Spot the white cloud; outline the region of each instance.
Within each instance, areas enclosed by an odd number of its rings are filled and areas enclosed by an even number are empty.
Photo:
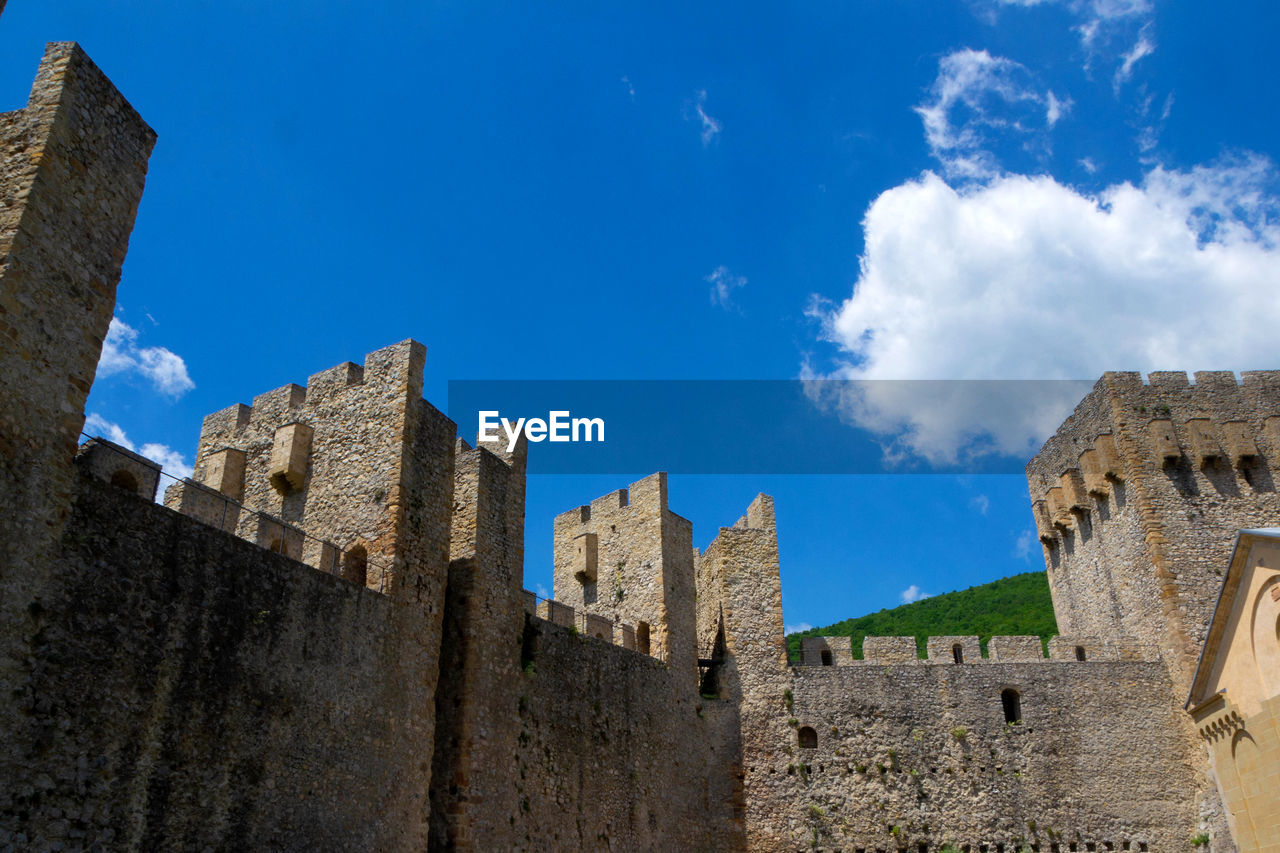
[[[984,50],[962,49],[943,57],[927,101],[914,109],[923,121],[927,144],[950,178],[983,179],[999,173],[1000,165],[989,149],[999,135],[1011,135],[1027,139],[1042,134],[1053,126],[1070,107],[1070,101],[1059,100],[1050,90],[1042,94],[1034,85],[1029,71],[1022,65],[1006,58],[993,56]]]
[[[1149,28],[1144,28],[1132,48],[1121,57],[1122,61],[1113,78],[1113,87],[1118,92],[1121,87],[1132,75],[1134,67],[1140,60],[1155,52],[1155,42],[1149,37]]]
[[[1013,557],[1028,563],[1032,563],[1032,556],[1036,551],[1035,546],[1037,538],[1033,530],[1027,529],[1020,533],[1015,542],[1013,552]]]
[[[623,76],[620,81],[626,86],[630,98],[634,101],[636,97],[636,91],[628,76]]]
[[[139,448],[129,439],[126,433],[118,424],[109,421],[95,413],[90,413],[85,420],[84,431],[91,435],[99,435],[129,450],[137,453],[161,465],[165,473],[178,479],[192,477],[193,469],[186,461],[184,455],[166,445],[155,443],[145,443]]]
[[[700,136],[704,147],[708,146],[722,130],[721,122],[707,113],[706,109],[707,91],[699,90],[694,101],[686,104],[686,118],[691,120],[695,119],[699,121],[701,126]]]
[[[1093,379],[1106,370],[1253,369],[1274,366],[1274,331],[1280,323],[1280,215],[1275,172],[1269,161],[1254,154],[1184,171],[1153,168],[1140,185],[1116,184],[1091,197],[1048,177],[1008,175],[957,190],[932,172],[880,194],[864,215],[865,250],[852,296],[838,305],[816,303],[809,309],[841,352],[834,368],[820,372],[806,366],[805,376],[850,379]],[[1023,383],[1011,397],[1008,383],[870,382],[851,386],[833,382],[839,399],[829,399],[849,420],[892,438],[888,454],[917,454],[936,462],[995,451],[1024,456],[1055,428],[1082,392],[1078,384]]]
[[[912,584],[900,593],[900,601],[904,604],[908,604],[931,597],[930,594],[921,591],[918,585]]]
[[[733,274],[727,267],[720,265],[703,279],[711,284],[710,297],[712,304],[728,309],[736,307],[733,301],[733,292],[747,284],[747,278]]]
[[[1094,174],[1098,171],[1099,167],[1093,159],[1089,157],[1085,157],[1078,160],[1079,165],[1089,174]]]
[[[158,391],[177,398],[195,387],[182,358],[164,347],[138,347],[139,332],[118,317],[113,317],[104,343],[97,370],[98,376],[135,372],[150,380]]]
[[[987,515],[990,507],[990,501],[989,497],[983,494],[979,494],[970,500],[970,506],[981,515]]]
[[[539,583],[535,587],[535,592],[538,597],[542,599],[552,599],[552,595],[543,584]]]
[[[800,623],[791,624],[784,626],[784,633],[789,635],[790,634],[811,630],[813,626],[806,622],[798,622]]]

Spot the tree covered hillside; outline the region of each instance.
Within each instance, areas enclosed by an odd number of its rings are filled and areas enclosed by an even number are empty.
[[[793,661],[799,661],[801,638],[812,636],[851,636],[854,659],[862,659],[862,639],[866,636],[916,636],[919,657],[926,658],[926,638],[930,636],[961,635],[979,635],[984,657],[987,652],[987,642],[992,635],[1039,635],[1045,643],[1057,630],[1046,573],[1042,571],[1021,574],[962,590],[938,595],[908,604],[787,636],[788,652]]]

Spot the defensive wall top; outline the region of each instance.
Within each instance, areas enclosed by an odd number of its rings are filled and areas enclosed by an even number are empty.
[[[1048,658],[1044,654],[1042,640],[1037,636],[992,636],[988,643],[989,656],[983,658],[978,636],[937,636],[927,638],[927,658],[919,658],[915,636],[865,636],[862,646],[863,660],[855,660],[852,653],[852,638],[845,636],[802,637],[802,666],[848,666],[893,664],[950,665],[962,664],[1027,663],[1146,661],[1159,660],[1155,648],[1135,640],[1105,640],[1094,637],[1055,636],[1048,641]]]
[[[1233,466],[1245,471],[1266,461],[1280,462],[1280,371],[1246,371],[1238,378],[1232,371],[1200,371],[1190,377],[1184,372],[1151,372],[1145,379],[1138,372],[1107,372],[1025,467],[1040,539],[1050,545],[1077,526],[1076,515],[1092,511],[1095,500],[1104,500],[1119,484],[1143,475],[1148,465],[1178,463],[1185,459],[1200,467]]]

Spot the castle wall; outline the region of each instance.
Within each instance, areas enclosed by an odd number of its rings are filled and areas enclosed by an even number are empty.
[[[1239,384],[1232,373],[1200,372],[1193,386],[1183,373],[1152,373],[1147,384],[1136,373],[1107,373],[1027,467],[1027,478],[1042,538],[1059,625],[1064,633],[1132,637],[1157,644],[1171,666],[1177,690],[1187,689],[1210,619],[1237,530],[1271,525],[1280,521],[1280,500],[1273,471],[1280,462],[1280,372],[1246,372]],[[1118,477],[1109,478],[1091,495],[1082,470],[1095,460],[1080,455],[1095,449],[1098,435],[1109,435],[1116,452]]]
[[[790,835],[781,832],[767,810],[772,808],[769,789],[744,769],[748,761],[772,760],[790,736],[785,715],[790,682],[782,616],[777,534],[772,498],[759,494],[735,526],[723,529],[697,560],[699,648],[712,650],[712,663],[703,679],[702,690],[737,709],[739,732],[729,768],[735,779],[734,809],[750,850],[782,850]]]
[[[113,311],[115,292],[156,135],[75,43],[48,44],[25,108],[0,115],[0,339],[0,507],[0,677],[0,695],[9,696],[25,676],[17,662],[25,658],[34,626],[28,609],[50,580],[50,560],[67,517],[74,482],[72,461],[84,419],[84,407]],[[6,777],[12,754],[8,744],[0,747],[0,778]]]
[[[58,842],[77,849],[99,843],[107,849],[424,849],[431,710],[422,686],[434,661],[416,653],[416,637],[405,635],[406,609],[392,598],[343,581],[169,511],[98,479],[82,478],[52,587],[33,612],[37,628],[20,697],[5,695],[6,743],[22,746],[22,759],[0,791],[0,845],[42,850]]]
[[[510,783],[511,757],[516,747],[517,727],[511,702],[519,676],[523,626],[522,553],[526,443],[505,460],[486,449],[471,449],[460,439],[456,445],[454,507],[435,720],[440,733],[433,756],[432,815],[432,847],[440,850],[511,849],[515,843],[512,816],[518,803]]]
[[[1131,637],[1159,648],[1173,682],[1166,703],[1176,708],[1187,694],[1238,529],[1274,526],[1280,518],[1275,470],[1280,461],[1280,372],[1245,372],[1239,383],[1231,372],[1198,372],[1192,385],[1185,373],[1152,373],[1145,384],[1137,373],[1106,373],[1026,468],[1036,521],[1044,549],[1056,614],[1062,631],[1104,637]],[[1229,838],[1225,814],[1207,762],[1197,753],[1197,786],[1205,825],[1216,840]],[[1197,738],[1187,718],[1177,720],[1188,744]]]
[[[732,808],[735,784],[726,752],[732,752],[738,722],[731,704],[698,699],[664,663],[638,652],[614,646],[535,617],[529,618],[517,695],[502,698],[518,716],[518,745],[515,764],[505,769],[516,794],[514,850],[743,850],[744,842]]]
[[[938,851],[946,843],[1013,852],[1028,844],[1040,850],[1182,850],[1195,829],[1190,757],[1167,702],[1169,680],[1161,662],[1052,662],[951,664],[920,661],[890,666],[870,663],[796,668],[790,680],[790,708],[779,704],[771,711],[786,731],[786,741],[747,760],[747,784],[755,791],[753,806],[769,821],[775,849]],[[1018,690],[1022,723],[1007,725],[1001,691]],[[816,734],[816,748],[801,747],[803,727]]]

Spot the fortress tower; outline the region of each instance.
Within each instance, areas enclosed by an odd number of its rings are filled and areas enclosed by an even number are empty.
[[[697,655],[694,646],[694,572],[691,522],[668,509],[666,473],[657,473],[576,509],[558,515],[554,523],[554,587],[556,600],[586,614],[586,632],[608,632],[607,640],[616,632],[621,644],[662,659],[692,687]]]
[[[404,526],[415,519],[433,518],[429,532],[435,569],[442,578],[448,546],[449,507],[410,506],[416,478],[426,469],[435,480],[430,505],[446,499],[441,490],[452,485],[452,471],[432,470],[452,459],[452,423],[421,397],[426,348],[411,340],[368,354],[362,366],[348,362],[310,376],[305,387],[293,384],[256,396],[252,406],[237,404],[204,418],[192,480],[169,487],[165,505],[269,549],[357,583],[384,590],[392,585],[391,567],[405,557]]]
[[[1059,630],[1082,637],[1130,637],[1159,647],[1177,688],[1185,697],[1237,531],[1276,524],[1280,517],[1275,471],[1280,461],[1280,372],[1245,372],[1239,382],[1231,372],[1197,372],[1192,385],[1184,373],[1151,373],[1145,383],[1137,373],[1106,373],[1026,468],[1034,515],[1044,551]]]

